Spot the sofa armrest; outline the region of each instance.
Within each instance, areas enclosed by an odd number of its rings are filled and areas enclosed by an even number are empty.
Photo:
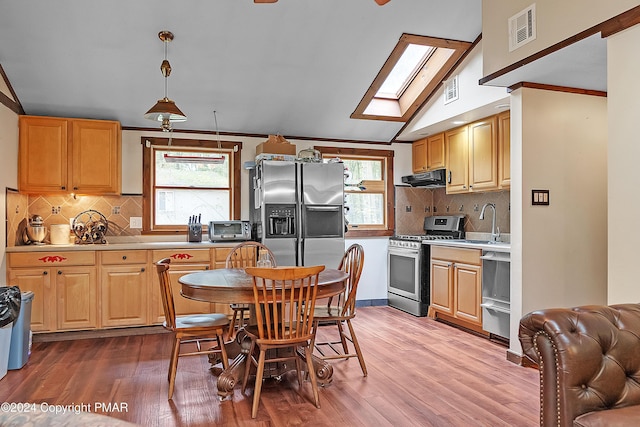
[[[626,304],[611,306],[589,306],[540,310],[528,314],[520,320],[519,338],[526,357],[538,364],[540,375],[540,421],[542,426],[572,426],[575,418],[585,413],[640,404],[640,304]]]

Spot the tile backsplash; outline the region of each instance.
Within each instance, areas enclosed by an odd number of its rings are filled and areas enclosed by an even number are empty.
[[[496,207],[496,224],[501,233],[510,233],[510,190],[490,192],[459,194],[446,194],[445,188],[431,189],[427,188],[396,186],[395,191],[395,202],[396,234],[424,234],[423,224],[424,216],[466,214],[465,227],[465,232],[476,232],[489,233],[491,229],[491,211],[486,215],[484,220],[479,219],[481,209],[485,203],[494,203]]]
[[[107,236],[136,236],[141,234],[141,229],[129,229],[129,218],[133,216],[142,217],[142,195],[106,196],[84,196],[58,195],[24,195],[12,190],[7,190],[6,216],[7,220],[7,247],[16,246],[19,236],[17,236],[18,226],[22,219],[28,218],[34,215],[42,216],[45,225],[48,229],[52,224],[68,224],[80,213],[90,209],[100,212],[108,220],[108,229]]]

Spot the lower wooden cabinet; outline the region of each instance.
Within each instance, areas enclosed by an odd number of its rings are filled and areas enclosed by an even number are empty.
[[[187,273],[216,268],[224,268],[226,257],[234,244],[199,249],[155,250],[148,249],[130,250],[60,251],[40,252],[8,252],[7,257],[7,282],[9,286],[18,285],[22,291],[31,291],[35,294],[32,301],[31,328],[32,332],[49,332],[149,325],[160,324],[165,320],[160,294],[159,282],[154,262],[167,257],[172,259],[170,274],[177,315],[217,312],[227,314],[232,314],[228,304],[221,304],[191,300],[181,295],[181,286],[178,281],[179,277]]]
[[[475,249],[449,247],[431,246],[431,297],[429,314],[433,317],[444,317],[449,320],[475,330],[482,331],[482,312],[481,305],[482,291],[481,250]]]
[[[90,329],[98,327],[97,293],[96,284],[96,267],[62,267],[55,269],[55,282],[57,306],[57,331],[67,330]]]
[[[150,270],[148,266],[148,251],[144,250],[135,251],[104,251],[100,253],[101,258],[100,267],[101,319],[101,327],[136,326],[149,325],[149,286]]]
[[[49,268],[16,268],[8,271],[8,282],[10,286],[18,286],[24,292],[30,291],[34,293],[34,297],[31,303],[31,330],[34,332],[56,331],[56,297],[55,288],[51,283],[52,276]]]
[[[32,331],[37,332],[98,328],[98,308],[96,262],[96,255],[94,251],[80,251],[78,252],[52,252],[12,253],[8,254],[8,282],[10,286],[17,285],[23,291],[34,291],[34,298],[32,302]]]
[[[197,314],[202,314],[214,312],[214,309],[211,303],[198,301],[186,298],[181,295],[181,286],[178,281],[179,277],[189,273],[211,269],[211,255],[209,249],[194,249],[192,250],[182,249],[180,250],[160,250],[152,252],[152,262],[154,263],[162,259],[167,258],[171,259],[169,274],[172,287],[176,315]],[[156,323],[164,321],[164,314],[160,292],[159,276],[155,273],[152,279],[152,293],[154,296],[154,301],[152,305],[152,322]]]

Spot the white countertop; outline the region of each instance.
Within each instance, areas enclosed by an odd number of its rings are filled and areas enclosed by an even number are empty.
[[[490,251],[510,253],[511,245],[512,244],[504,242],[490,243],[486,241],[472,240],[441,240],[425,240],[421,243],[440,246],[445,246],[467,248],[481,249],[486,251],[490,250]]]
[[[231,247],[241,242],[225,242],[215,243],[207,241],[198,242],[174,241],[132,241],[128,242],[124,242],[100,244],[76,244],[54,245],[49,244],[41,245],[29,245],[10,247],[5,248],[7,253],[28,252],[74,251],[93,251],[116,250],[143,250],[182,249],[206,249],[214,247]]]

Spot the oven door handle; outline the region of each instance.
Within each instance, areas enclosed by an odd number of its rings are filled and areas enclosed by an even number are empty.
[[[419,256],[420,252],[420,250],[419,249],[399,248],[389,248],[388,250],[389,254],[391,254],[401,256],[405,256],[414,257]]]

